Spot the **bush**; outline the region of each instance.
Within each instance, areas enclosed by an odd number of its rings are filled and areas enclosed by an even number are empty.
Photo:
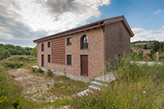
[[[1,104],[0,108],[2,108],[3,105],[4,107],[8,105],[9,105],[9,101],[7,97],[8,96],[1,96],[0,99],[0,106]]]
[[[53,75],[52,71],[49,69],[47,69],[47,76],[48,76],[52,77]]]
[[[36,72],[36,68],[30,67],[32,68],[32,72],[35,73]]]
[[[18,68],[22,67],[24,63],[23,62],[17,63],[19,62],[4,62],[2,63],[4,67],[11,68]]]
[[[44,71],[40,68],[36,71],[39,73],[43,73]]]
[[[14,107],[14,109],[18,109],[17,108],[20,104],[20,99],[18,98],[12,101],[13,104],[12,104]]]

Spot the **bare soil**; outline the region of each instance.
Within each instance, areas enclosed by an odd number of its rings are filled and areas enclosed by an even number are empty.
[[[20,69],[13,70],[9,70],[8,72],[10,76],[14,79],[14,83],[20,86],[22,86],[23,89],[22,93],[25,99],[34,101],[39,102],[52,102],[59,98],[59,97],[52,93],[53,92],[47,91],[49,90],[53,87],[54,81],[54,80],[45,76],[46,75],[32,73],[29,69],[19,68]]]

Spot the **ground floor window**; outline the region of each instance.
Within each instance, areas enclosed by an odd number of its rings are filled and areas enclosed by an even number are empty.
[[[67,55],[67,65],[71,65],[72,64],[71,62],[72,58],[71,60],[72,56],[71,55]]]
[[[48,63],[52,62],[51,61],[51,58],[49,53],[48,55]]]

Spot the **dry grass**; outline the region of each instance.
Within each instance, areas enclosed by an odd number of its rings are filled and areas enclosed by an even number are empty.
[[[36,59],[35,57],[23,56],[13,56],[0,63],[0,84],[1,88],[0,86],[0,108],[13,108],[14,106],[15,105],[24,109],[43,108],[50,108],[48,107],[57,108],[63,108],[63,104],[64,105],[68,106],[71,99],[71,95],[73,95],[80,91],[85,90],[88,86],[88,84],[79,81],[75,81],[70,79],[63,76],[53,77],[47,77],[47,76],[40,73],[32,73],[31,70],[30,66],[31,66],[36,64]],[[14,62],[22,62],[25,64],[20,68],[13,68],[15,69],[7,68],[1,64],[7,62]],[[63,88],[62,90],[61,86],[65,86],[64,90]]]

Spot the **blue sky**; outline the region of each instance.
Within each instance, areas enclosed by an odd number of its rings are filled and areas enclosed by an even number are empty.
[[[124,15],[135,35],[131,40],[131,42],[141,40],[153,40],[164,41],[164,0],[91,0],[49,0],[11,0],[13,1],[7,0],[0,0],[0,43],[5,43],[18,45],[23,46],[27,46],[34,47],[35,45],[32,40],[63,31],[82,25],[99,20],[103,19],[117,16]]]
[[[106,18],[114,17],[115,16],[124,15],[128,22],[132,29],[133,28],[137,28],[141,27],[145,29],[157,29],[161,28],[164,24],[164,4],[164,0],[122,0],[111,0],[111,4],[101,7],[100,5],[99,9],[101,13],[101,16],[97,18],[93,17],[95,18],[88,19],[88,21],[94,21]],[[157,11],[162,10],[159,12]],[[159,13],[154,13],[157,12]]]

